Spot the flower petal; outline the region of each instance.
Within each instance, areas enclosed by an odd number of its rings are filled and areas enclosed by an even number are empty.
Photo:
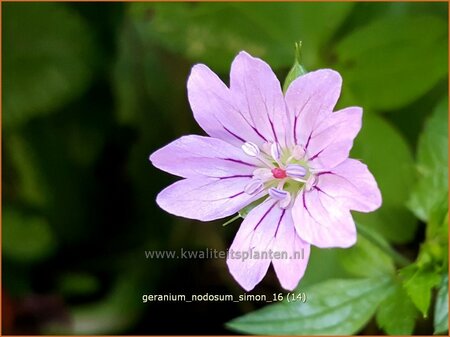
[[[254,158],[245,155],[241,148],[238,148],[226,142],[219,139],[194,135],[190,135],[181,137],[153,153],[150,157],[152,164],[162,170],[185,178],[190,177],[219,177],[246,176],[251,177],[254,171],[257,167],[258,161]]]
[[[202,221],[208,221],[226,217],[235,213],[253,201],[263,196],[263,194],[259,193],[251,196],[244,192],[245,186],[250,182],[251,178],[236,177],[227,179],[205,178],[191,178],[178,181],[169,186],[159,193],[156,200],[159,206],[168,212],[175,215]]]
[[[282,256],[283,252],[288,253],[282,258],[278,259],[276,258],[272,259],[273,266],[282,287],[287,290],[291,291],[295,289],[305,272],[308,263],[310,251],[310,245],[302,240],[297,234],[292,217],[291,211],[287,210],[282,220],[279,225],[272,248],[275,254]]]
[[[348,159],[330,171],[319,174],[318,184],[319,188],[334,199],[343,206],[352,210],[363,212],[370,212],[375,210],[381,206],[382,200],[381,193],[375,179],[368,169],[366,165],[355,159]]]
[[[231,94],[228,88],[219,78],[219,77],[206,66],[202,64],[198,64],[193,67],[190,74],[187,85],[189,102],[195,118],[199,125],[212,137],[218,138],[235,145],[239,146],[247,141],[251,141],[259,145],[263,143],[264,139],[259,136],[243,115],[237,108],[232,99]]]
[[[252,290],[262,279],[267,271],[271,261],[267,253],[273,243],[277,225],[281,220],[285,211],[279,208],[274,201],[268,200],[254,208],[246,217],[242,223],[236,235],[230,248],[227,263],[230,272],[238,283],[247,291]],[[253,254],[260,254],[263,253],[268,256],[259,256],[262,258],[254,258]],[[246,258],[244,258],[245,254],[251,254]]]
[[[337,72],[330,69],[320,69],[322,70],[313,71],[299,77],[290,84],[285,97],[289,115],[292,121],[292,129],[295,144],[305,145],[310,134],[323,119],[331,114],[340,94],[342,81],[341,76]]]
[[[234,99],[236,100],[240,110],[252,124],[256,129],[260,135],[264,137],[267,141],[276,142],[284,147],[289,140],[286,136],[292,137],[292,135],[287,131],[291,129],[284,99],[280,83],[268,64],[258,58],[255,58],[245,52],[240,52],[234,60],[231,67],[230,76],[230,88]]]
[[[309,163],[310,167],[324,169],[331,169],[339,164],[348,158],[351,149],[353,145],[353,140],[361,129],[362,121],[362,109],[359,107],[351,107],[332,113],[327,117],[313,130],[309,136],[305,146],[309,159]]]
[[[297,196],[292,211],[295,225],[298,235],[305,241],[320,248],[326,248],[337,247],[346,248],[352,246],[356,241],[356,228],[349,210],[345,208],[322,191],[314,187],[311,191],[306,192],[304,191]]]

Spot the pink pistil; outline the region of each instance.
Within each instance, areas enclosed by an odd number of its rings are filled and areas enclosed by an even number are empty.
[[[287,178],[286,171],[280,168],[273,168],[271,171],[274,177],[275,178],[280,179]]]

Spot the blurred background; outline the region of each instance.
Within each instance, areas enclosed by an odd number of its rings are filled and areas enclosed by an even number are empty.
[[[307,70],[330,67],[339,71],[344,79],[343,91],[338,107],[357,105],[365,108],[364,125],[351,156],[364,160],[376,177],[383,194],[383,207],[373,214],[354,214],[358,222],[412,261],[418,257],[421,243],[427,240],[427,225],[438,204],[440,213],[448,214],[447,146],[448,38],[447,3],[343,3],[2,3],[2,308],[3,334],[230,334],[224,323],[267,304],[256,302],[142,303],[142,294],[240,294],[244,293],[228,272],[224,259],[189,260],[145,259],[144,250],[228,248],[240,222],[221,227],[222,221],[206,223],[177,218],[159,209],[155,202],[156,193],[177,179],[152,167],[148,160],[149,153],[185,134],[204,134],[194,121],[186,96],[186,80],[193,63],[206,63],[228,84],[229,67],[236,53],[243,49],[270,63],[282,83],[294,60],[294,41],[303,41],[303,64]],[[313,250],[310,264],[299,289],[328,279],[366,276],[367,269],[395,268],[383,252],[361,239],[356,247],[346,250]],[[270,294],[282,291],[272,270],[252,294]],[[419,317],[414,332],[433,334],[433,314],[427,319]],[[364,334],[384,334],[372,320],[358,331]],[[445,247],[437,272],[448,272]]]

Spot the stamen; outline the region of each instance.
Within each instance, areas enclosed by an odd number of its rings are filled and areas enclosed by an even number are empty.
[[[306,152],[305,151],[303,147],[304,146],[299,145],[295,145],[292,151],[292,155],[295,159],[299,160],[303,158]]]
[[[307,172],[306,168],[304,166],[297,164],[289,164],[286,169],[286,174],[290,177],[297,180],[298,179],[300,179],[300,181],[305,181],[301,178],[304,178]]]
[[[272,179],[273,177],[272,171],[268,168],[258,168],[253,171],[253,176],[263,181],[264,182]]]
[[[266,142],[261,145],[261,150],[268,155],[271,155],[271,143],[267,142]]]
[[[268,192],[269,194],[273,199],[280,200],[280,201],[285,199],[290,194],[286,191],[282,190],[272,187],[273,188],[269,188]]]
[[[245,142],[241,147],[245,154],[249,155],[248,156],[256,158],[262,163],[266,166],[273,168],[274,166],[272,162],[265,158],[264,154],[262,153],[257,145],[251,142]]]
[[[277,187],[278,190],[283,190],[284,185],[286,181],[284,180],[286,179],[283,179],[279,181]]]
[[[251,142],[245,142],[241,147],[242,149],[248,156],[255,157],[259,156],[260,152],[260,150],[257,145]]]
[[[275,167],[274,166],[274,164],[272,163],[264,157],[265,156],[261,154],[261,155],[257,157],[258,160],[265,165],[271,168]]]
[[[273,143],[271,146],[271,155],[274,160],[278,162],[281,156],[281,148],[279,144],[277,143]]]
[[[263,190],[264,186],[262,180],[258,179],[252,179],[246,186],[244,189],[245,192],[250,195],[254,195],[254,194],[258,193]]]
[[[289,206],[291,202],[291,194],[288,194],[288,196],[286,198],[279,202],[279,206],[284,209],[289,207]]]
[[[279,206],[282,208],[287,208],[289,205],[291,201],[291,196],[289,192],[280,189],[274,188],[273,187],[268,190],[269,195],[274,199],[279,201]]]
[[[316,175],[311,174],[307,180],[305,184],[305,188],[307,192],[308,191],[312,189],[317,183],[318,179],[317,179]]]

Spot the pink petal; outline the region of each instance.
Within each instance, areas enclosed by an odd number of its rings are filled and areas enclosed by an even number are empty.
[[[322,191],[313,188],[311,191],[306,192],[304,191],[297,196],[292,211],[296,229],[299,236],[305,241],[320,248],[326,248],[337,247],[346,248],[352,246],[356,241],[356,230],[354,222],[348,209],[344,208],[337,202]]]
[[[203,221],[208,221],[226,217],[235,213],[253,201],[263,196],[262,193],[250,196],[243,191],[251,178],[236,177],[227,179],[213,178],[191,178],[178,181],[166,188],[158,194],[156,201],[161,208],[172,214],[183,217]]]
[[[331,114],[340,94],[342,81],[341,76],[337,72],[330,69],[322,69],[302,75],[292,82],[287,91],[285,98],[289,113],[292,119],[293,135],[295,143],[304,146],[307,142],[309,136],[319,123],[326,117]]]
[[[339,164],[348,158],[351,149],[353,145],[353,140],[361,129],[362,121],[362,109],[358,107],[351,107],[333,113],[324,118],[311,133],[305,146],[309,159],[309,165],[314,168],[331,169]]]
[[[230,88],[234,98],[236,100],[240,110],[257,130],[260,135],[264,137],[267,141],[276,142],[284,146],[292,141],[285,136],[293,137],[288,130],[291,129],[284,99],[280,84],[269,65],[260,59],[253,57],[245,52],[240,52],[234,60],[231,67],[230,76]]]
[[[357,160],[352,159],[348,159],[328,172],[325,172],[319,175],[318,183],[318,187],[346,208],[362,212],[370,212],[375,210],[381,206],[382,200],[381,194],[375,179],[368,169],[366,165]]]
[[[246,259],[239,258],[238,253],[241,257],[246,253],[259,253],[266,252],[270,249],[274,241],[274,237],[278,224],[286,212],[277,206],[276,202],[269,200],[254,208],[247,216],[242,223],[237,233],[229,250],[229,255],[227,260],[227,264],[230,272],[237,282],[247,291],[252,290],[262,279],[267,271],[271,261],[268,257],[263,259],[248,258]]]
[[[264,139],[259,136],[251,125],[237,108],[232,98],[229,90],[219,77],[206,66],[202,64],[198,64],[193,67],[187,83],[189,101],[195,118],[198,123],[210,136],[221,139],[232,144],[239,146],[248,140],[259,145],[263,143]]]
[[[222,140],[213,138],[194,135],[189,135],[180,138],[153,153],[150,157],[152,164],[160,169],[175,175],[183,177],[203,177],[201,176],[214,177],[251,176],[253,172],[257,167],[258,162],[255,159],[245,155],[241,148],[236,147]]]
[[[302,240],[297,234],[292,217],[291,211],[287,211],[281,222],[277,231],[275,240],[272,247],[274,252],[287,252],[287,258],[277,259],[271,259],[276,273],[282,287],[287,290],[291,291],[295,289],[305,272],[308,263],[310,251],[310,245]]]

